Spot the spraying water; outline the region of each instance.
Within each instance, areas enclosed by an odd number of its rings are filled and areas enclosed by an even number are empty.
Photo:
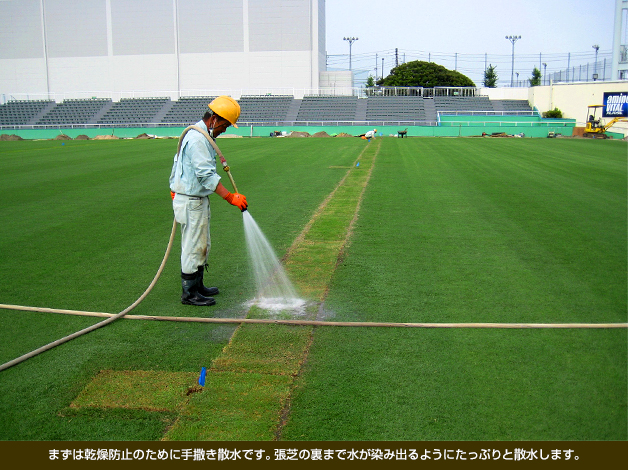
[[[243,216],[245,237],[256,283],[256,298],[252,303],[263,309],[276,311],[287,310],[301,310],[306,302],[299,298],[284,269],[270,244],[257,224],[248,211],[243,211]]]

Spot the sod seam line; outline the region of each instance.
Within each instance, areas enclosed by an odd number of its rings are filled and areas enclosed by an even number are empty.
[[[295,239],[282,258],[282,262],[285,262],[293,251],[302,243],[313,225],[323,212],[337,191],[344,183],[351,171],[356,165],[368,148],[369,147],[365,147],[337,185],[318,207],[299,235]]]

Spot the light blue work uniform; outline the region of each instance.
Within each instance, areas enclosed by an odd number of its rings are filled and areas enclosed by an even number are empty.
[[[190,274],[197,272],[198,268],[206,264],[208,254],[211,246],[210,231],[210,210],[208,196],[214,192],[220,180],[220,176],[216,173],[216,152],[203,134],[191,128],[186,134],[181,145],[180,155],[175,155],[170,178],[170,190],[176,194],[173,200],[173,209],[175,218],[181,227],[181,269],[183,273]],[[206,130],[206,124],[201,120],[195,125]]]

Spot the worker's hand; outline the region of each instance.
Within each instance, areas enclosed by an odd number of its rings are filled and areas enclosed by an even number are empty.
[[[170,191],[171,199],[174,200],[175,194],[174,192]]]
[[[242,211],[247,210],[248,204],[246,200],[246,196],[238,193],[229,193],[223,198],[228,202],[233,205],[237,207]]]

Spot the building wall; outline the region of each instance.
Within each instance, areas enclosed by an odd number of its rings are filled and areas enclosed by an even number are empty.
[[[170,96],[175,99],[182,95],[225,93],[252,93],[281,89],[316,89],[319,85],[319,72],[325,68],[325,0],[80,0],[1,0],[0,5],[0,94],[18,99],[52,98],[58,100],[92,95],[111,96],[114,100],[126,96]]]
[[[603,104],[603,96],[605,92],[628,92],[628,82],[623,81],[615,82],[560,83],[549,86],[532,87],[528,89],[529,95],[528,99],[531,106],[536,107],[540,113],[556,108],[562,111],[564,118],[576,119],[578,126],[584,126],[587,116],[587,107],[591,105]],[[628,135],[628,123],[618,123],[610,131]]]

